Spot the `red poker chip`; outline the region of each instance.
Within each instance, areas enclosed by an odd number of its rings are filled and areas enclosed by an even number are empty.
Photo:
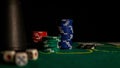
[[[47,36],[47,32],[45,31],[33,31],[33,41],[36,43],[42,40],[42,38]]]

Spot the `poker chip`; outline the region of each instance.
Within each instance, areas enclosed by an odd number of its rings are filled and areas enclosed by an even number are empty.
[[[65,34],[67,35],[61,34],[61,40],[66,40],[70,41],[73,37],[73,34]]]
[[[71,44],[72,46],[71,41],[68,41],[64,40],[59,43],[60,47],[60,49],[72,49],[72,48]]]
[[[73,29],[72,25],[68,25],[70,26],[61,26],[59,27],[60,31],[60,33],[66,33],[73,34]]]
[[[54,53],[59,51],[59,48],[48,48],[44,49],[44,52]]]
[[[72,19],[62,19],[61,22],[61,26],[65,26],[72,25],[73,21]]]
[[[47,32],[45,31],[33,31],[33,41],[36,43],[40,42],[42,39],[42,38],[47,36]]]
[[[76,48],[83,49],[95,49],[96,47],[96,45],[94,44],[85,44],[87,45],[83,44],[78,44],[80,45]]]

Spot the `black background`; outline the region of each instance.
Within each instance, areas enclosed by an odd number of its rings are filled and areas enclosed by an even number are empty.
[[[25,23],[27,35],[28,35],[28,38],[31,38],[31,32],[34,31],[38,30],[41,31],[48,31],[48,35],[54,36],[55,35],[59,35],[58,24],[59,24],[61,19],[65,18],[69,18],[73,19],[74,23],[73,21],[74,36],[73,41],[96,41],[101,42],[120,41],[119,32],[119,25],[115,23],[114,19],[110,17],[112,17],[112,14],[107,10],[111,10],[109,9],[97,9],[95,7],[93,11],[91,8],[80,8],[80,6],[77,6],[77,7],[72,4],[54,4],[48,3],[48,2],[43,5],[43,4],[36,0],[36,1],[31,0],[27,1],[25,0],[21,0],[22,10],[23,11],[22,13],[23,17],[22,18],[24,23]],[[0,14],[4,16],[2,17],[5,18],[4,11],[5,10],[1,10],[4,12]]]
[[[74,23],[73,21],[74,38],[73,40],[76,41],[81,41],[85,40],[83,41],[87,40],[87,41],[92,39],[92,36],[91,39],[89,38],[93,33],[88,35],[87,32],[88,34],[91,30],[93,31],[95,31],[90,28],[87,27],[90,27],[88,26],[92,24],[88,23],[88,8],[82,8],[76,9],[68,7],[69,8],[48,8],[50,7],[46,8],[40,8],[39,6],[35,6],[33,5],[31,9],[30,7],[26,9],[25,7],[24,12],[25,10],[24,15],[25,23],[26,21],[28,25],[29,22],[28,28],[30,29],[28,30],[35,31],[33,30],[47,31],[48,33],[48,35],[53,36],[57,36],[59,35],[58,24],[61,23],[61,19],[68,18],[73,19]],[[87,28],[89,29],[86,29]]]

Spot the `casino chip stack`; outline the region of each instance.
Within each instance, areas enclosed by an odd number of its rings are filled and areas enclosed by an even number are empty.
[[[46,36],[48,37],[44,37],[43,40],[44,46],[43,44],[44,50],[42,51],[46,52],[50,52],[53,53],[59,51],[59,47],[58,43],[60,42],[60,37],[54,36]]]
[[[62,19],[62,21],[59,28],[61,35],[61,42],[59,43],[60,47],[60,49],[72,49],[72,45],[73,31],[73,27],[72,26],[73,20],[69,19]]]
[[[39,50],[43,49],[43,45],[42,47],[43,43],[43,38],[47,36],[48,36],[48,35],[47,31],[33,31],[32,34],[32,42],[33,40],[32,45],[31,45],[27,47],[31,49],[32,47],[32,49],[35,48]]]

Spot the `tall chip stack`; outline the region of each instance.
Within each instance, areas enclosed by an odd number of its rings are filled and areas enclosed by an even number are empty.
[[[72,27],[73,20],[71,19],[63,19],[62,18],[61,23],[59,27],[61,38],[61,40],[59,44],[61,50],[62,49],[72,49],[72,45],[73,33],[73,25]]]
[[[22,15],[21,11],[22,7],[21,9],[22,4],[19,4],[22,2],[19,0],[5,0],[6,2],[5,7],[6,5],[6,12],[5,10],[6,15],[5,13],[6,18],[5,16],[6,21],[2,23],[3,25],[2,24],[2,29],[3,33],[2,31],[3,37],[1,38],[2,40],[2,45],[0,49],[4,51],[5,50],[11,50],[18,51],[25,50],[26,49],[28,44],[27,43],[26,37],[27,35],[26,36],[25,25],[24,27],[25,24],[22,20],[21,14]]]

